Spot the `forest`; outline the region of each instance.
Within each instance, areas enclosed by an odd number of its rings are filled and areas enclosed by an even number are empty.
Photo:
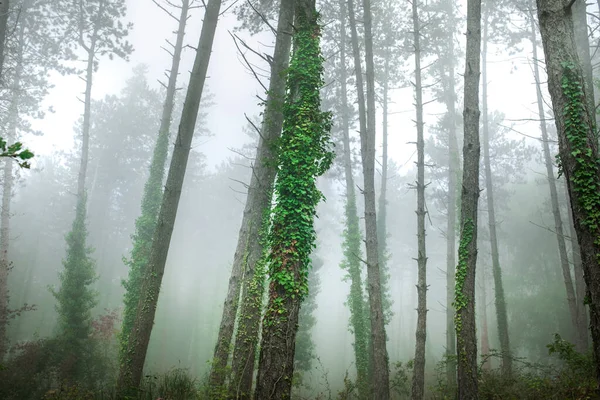
[[[0,399],[5,400],[293,400],[600,399],[600,0],[0,0]]]

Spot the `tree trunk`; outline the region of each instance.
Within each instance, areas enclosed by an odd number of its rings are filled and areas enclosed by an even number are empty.
[[[600,271],[598,257],[600,257],[600,215],[598,211],[600,207],[600,174],[598,170],[598,152],[594,118],[594,110],[589,109],[584,81],[584,76],[576,49],[573,28],[572,11],[567,1],[557,0],[537,0],[539,22],[548,73],[548,85],[551,96],[558,136],[559,146],[560,167],[567,180],[569,196],[572,206],[572,213],[579,244],[585,280],[590,294],[591,331],[595,358],[600,360],[600,319],[598,318],[600,309]],[[596,373],[600,385],[600,363],[596,363]]]
[[[215,350],[215,362],[220,361],[224,370],[227,360],[226,355],[229,349],[240,290],[240,281],[243,275],[243,299],[238,320],[238,327],[233,355],[232,378],[230,385],[230,394],[236,398],[250,398],[255,365],[256,351],[259,335],[263,299],[265,275],[264,266],[260,259],[264,257],[266,236],[269,228],[268,215],[271,209],[276,169],[274,165],[273,143],[280,137],[283,123],[282,111],[285,94],[286,78],[292,38],[291,33],[293,21],[295,0],[282,0],[280,6],[278,29],[273,56],[269,89],[255,163],[251,178],[231,276],[219,334],[219,341]],[[223,384],[223,376],[216,380],[217,372],[213,366],[211,386],[214,388]],[[219,346],[223,347],[217,357]],[[224,357],[223,363],[219,357]]]
[[[488,24],[487,12],[483,22],[482,55],[482,113],[483,145],[485,176],[485,185],[488,213],[488,226],[489,228],[495,298],[495,304],[498,332],[502,361],[502,373],[505,378],[510,377],[512,368],[512,360],[511,356],[508,325],[507,310],[503,286],[497,235],[493,188],[490,154],[490,145],[487,96],[487,64]]]
[[[278,157],[278,174],[275,190],[277,203],[273,211],[273,225],[268,237],[271,250],[268,256],[270,282],[268,304],[262,327],[263,331],[255,396],[256,400],[281,399],[290,399],[294,370],[294,355],[300,303],[307,296],[310,267],[310,256],[315,244],[315,234],[313,224],[317,206],[323,196],[316,186],[316,178],[326,172],[333,159],[333,153],[329,151],[330,114],[321,112],[319,90],[322,85],[323,59],[320,52],[320,28],[314,0],[298,0],[296,5],[293,42],[294,49],[288,74],[288,94],[283,108],[284,122]]]
[[[556,185],[556,179],[554,175],[552,158],[550,153],[549,138],[547,131],[541,88],[541,81],[537,62],[533,62],[534,74],[536,82],[538,110],[540,117],[540,127],[542,135],[542,142],[544,158],[550,191],[551,204],[559,253],[562,272],[565,285],[571,321],[576,333],[575,343],[578,350],[581,351],[583,344],[582,337],[587,338],[587,327],[583,327],[583,333],[580,329],[580,325],[576,297],[572,280],[565,239],[564,231]],[[534,60],[538,60],[536,29],[533,12],[533,1],[531,1],[530,30],[530,39],[532,43]]]
[[[8,279],[10,268],[10,263],[8,255],[10,240],[10,222],[11,214],[10,210],[14,183],[13,168],[14,160],[7,156],[4,161],[3,177],[4,177],[2,197],[2,208],[0,211],[0,364],[6,353],[8,343],[6,334],[9,321],[9,298]],[[18,43],[18,48],[16,56],[17,63],[15,67],[15,73],[12,91],[12,96],[8,111],[8,125],[6,141],[11,144],[16,139],[19,113],[19,107],[21,99],[21,81],[23,65],[24,31],[25,24],[19,24]]]
[[[488,321],[487,312],[487,283],[486,270],[485,266],[481,266],[481,277],[480,281],[481,287],[481,307],[480,305],[482,323],[481,324],[481,355],[486,357],[482,368],[490,372],[491,368],[491,359],[487,356],[490,352],[489,337]]]
[[[417,192],[417,224],[418,254],[417,258],[418,270],[418,276],[417,291],[418,295],[416,341],[412,387],[412,400],[420,400],[424,398],[425,376],[425,349],[427,332],[426,325],[427,310],[426,297],[427,290],[426,271],[427,258],[426,254],[425,207],[425,189],[424,168],[425,170],[423,108],[422,91],[420,33],[420,24],[418,10],[419,5],[418,0],[412,0],[412,13],[415,56],[415,86],[416,108],[417,142],[417,180],[416,184]]]
[[[448,386],[453,389],[456,385],[456,362],[453,358],[456,354],[456,340],[454,322],[454,316],[455,312],[453,304],[454,296],[456,257],[456,228],[457,218],[456,214],[457,200],[457,184],[460,167],[459,163],[460,159],[456,131],[456,122],[457,118],[456,107],[454,44],[454,1],[448,0],[445,2],[447,15],[450,17],[449,28],[448,77],[447,91],[444,96],[449,117],[448,134],[449,147],[448,194],[448,211],[446,231],[446,256],[446,299],[446,352],[447,356],[446,375]]]
[[[363,294],[363,286],[361,274],[361,266],[359,256],[361,252],[361,238],[352,167],[352,158],[350,144],[348,98],[347,100],[346,49],[346,0],[340,0],[340,75],[342,112],[341,117],[343,137],[344,156],[343,160],[346,186],[346,205],[345,209],[346,229],[344,240],[344,257],[343,266],[347,268],[351,283],[349,298],[349,306],[351,314],[351,323],[354,334],[354,348],[357,377],[358,398],[362,400],[368,398],[369,373],[368,330],[368,313],[366,309]]]
[[[464,80],[464,126],[463,171],[461,203],[459,257],[456,273],[455,304],[456,312],[455,323],[457,335],[458,379],[458,398],[462,400],[471,400],[478,399],[477,346],[475,320],[475,272],[477,257],[477,216],[479,192],[479,170],[480,154],[479,131],[479,92],[481,37],[481,0],[467,0],[467,31],[466,62]]]
[[[157,140],[154,150],[148,179],[145,185],[141,206],[141,214],[136,221],[136,230],[133,240],[133,248],[130,260],[125,261],[129,267],[128,279],[124,284],[126,291],[124,300],[125,306],[120,340],[121,344],[119,356],[120,362],[124,362],[126,353],[128,339],[135,320],[137,307],[139,301],[141,281],[150,255],[153,236],[156,230],[156,223],[162,198],[166,159],[168,155],[170,131],[177,80],[189,7],[189,0],[182,0],[181,10],[176,40],[173,52],[172,62]]]
[[[161,284],[172,233],[175,221],[192,140],[205,81],[222,0],[209,0],[207,5],[196,55],[184,104],[178,133],[168,174],[151,251],[141,288],[136,317],[127,347],[128,360],[121,365],[117,385],[117,394],[121,396],[135,390],[139,387],[153,324]]]
[[[584,353],[588,351],[589,344],[588,341],[588,316],[585,302],[585,298],[588,291],[585,283],[582,264],[579,247],[571,213],[567,213],[571,248],[575,279],[575,289],[578,325],[577,328],[577,338],[576,347],[579,352]],[[565,184],[565,194],[567,202],[567,209],[570,211],[571,207],[567,187]]]
[[[384,325],[388,324],[392,315],[392,301],[389,290],[389,276],[387,262],[387,228],[386,224],[387,214],[387,191],[388,169],[388,112],[389,72],[389,48],[386,47],[385,52],[383,85],[382,104],[383,107],[382,142],[381,181],[381,186],[378,204],[377,224],[378,246],[378,257],[380,268],[382,299],[382,304],[384,316]]]
[[[9,0],[0,0],[0,81],[4,87],[6,83],[3,78],[4,68],[5,52],[7,32],[9,12],[10,10]]]
[[[372,397],[381,400],[389,400],[389,375],[384,316],[383,312],[381,278],[378,253],[376,205],[374,180],[375,162],[376,119],[375,96],[375,88],[372,25],[371,0],[363,0],[365,47],[365,53],[367,100],[367,130],[361,134],[361,151],[364,177],[365,221],[367,272],[371,325],[372,369],[372,380],[371,385]]]

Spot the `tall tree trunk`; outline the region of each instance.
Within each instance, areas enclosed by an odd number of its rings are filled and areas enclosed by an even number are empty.
[[[482,367],[489,372],[491,369],[491,361],[490,357],[487,357],[490,351],[489,338],[488,320],[487,313],[487,282],[486,269],[484,264],[481,268],[481,276],[480,280],[481,290],[481,307],[480,305],[482,323],[481,324],[481,355],[486,357],[485,361]]]
[[[372,25],[371,0],[363,0],[365,48],[366,81],[367,95],[367,117],[366,131],[361,133],[361,150],[364,180],[365,220],[367,275],[371,325],[372,371],[372,380],[371,385],[372,397],[381,400],[389,400],[389,375],[384,316],[383,311],[383,300],[378,250],[376,205],[374,179],[375,163],[376,115],[375,100],[375,88]]]
[[[533,60],[534,76],[536,83],[536,89],[538,108],[538,112],[540,120],[540,128],[542,135],[542,142],[543,152],[550,193],[551,206],[554,219],[554,228],[556,236],[560,259],[561,268],[565,285],[572,325],[576,331],[576,341],[577,349],[581,350],[582,343],[581,339],[582,335],[579,330],[578,312],[576,302],[576,297],[571,275],[564,232],[557,191],[556,182],[553,169],[553,161],[550,152],[549,139],[545,117],[539,69],[537,60],[539,60],[537,49],[537,41],[536,28],[533,11],[533,1],[530,1],[531,10],[530,13],[530,40],[532,44],[533,52]],[[583,335],[587,337],[587,328],[584,328]]]
[[[558,136],[559,146],[560,167],[566,178],[574,223],[579,243],[585,281],[589,290],[590,298],[591,331],[595,358],[600,360],[600,270],[599,266],[600,248],[600,215],[598,211],[600,207],[600,176],[598,164],[598,143],[595,130],[594,111],[589,109],[584,81],[584,76],[576,49],[574,35],[571,2],[559,0],[537,0],[539,22],[548,73],[548,85],[551,96]],[[596,363],[597,382],[600,386],[600,363]]]
[[[333,153],[329,151],[330,114],[321,112],[319,90],[322,85],[323,60],[320,50],[320,28],[314,0],[298,0],[296,4],[293,42],[294,48],[288,72],[288,92],[283,109],[284,121],[278,157],[278,176],[275,188],[277,203],[273,211],[273,223],[269,238],[271,251],[268,256],[269,273],[270,277],[268,306],[263,321],[263,331],[255,395],[256,400],[289,399],[291,395],[294,362],[295,340],[298,327],[298,317],[301,301],[307,296],[310,267],[310,255],[315,243],[315,234],[313,224],[317,205],[323,196],[316,186],[316,178],[326,172],[333,158]]]
[[[454,0],[447,0],[445,4],[447,14],[449,18],[448,67],[448,83],[446,87],[445,99],[448,116],[449,165],[448,174],[448,210],[446,230],[446,321],[446,352],[447,356],[446,375],[448,386],[452,388],[456,387],[456,362],[454,358],[456,354],[456,340],[454,322],[455,311],[453,306],[455,282],[456,252],[456,232],[457,218],[456,214],[457,202],[457,184],[460,167],[460,159],[456,129],[456,122],[457,118],[456,107],[454,44],[454,29],[455,25],[454,14]]]
[[[568,212],[568,222],[570,239],[569,240],[571,246],[573,266],[574,267],[577,314],[578,323],[577,330],[577,350],[580,352],[587,352],[589,347],[588,338],[588,316],[585,302],[585,298],[588,293],[584,278],[582,263],[579,246],[577,240],[577,236],[573,222],[572,214]],[[565,192],[567,203],[567,209],[570,211],[571,207],[567,187],[565,184]]]
[[[389,278],[387,262],[387,228],[386,224],[387,214],[387,191],[388,169],[388,107],[389,101],[388,97],[389,87],[389,49],[386,45],[385,51],[383,87],[382,100],[383,111],[382,136],[381,185],[379,199],[377,219],[378,251],[378,257],[380,268],[382,299],[385,326],[389,323],[392,313],[391,309],[392,301],[389,290]]]
[[[412,400],[423,400],[425,383],[425,349],[427,332],[426,325],[427,310],[426,297],[427,292],[426,273],[427,258],[426,254],[425,207],[425,181],[424,172],[425,168],[423,107],[422,92],[420,34],[420,25],[418,9],[419,5],[418,0],[412,0],[413,34],[414,40],[416,115],[417,137],[417,180],[416,184],[417,192],[417,224],[418,254],[417,258],[418,272],[417,291],[418,295],[416,341],[412,387]]]
[[[503,286],[497,235],[491,165],[490,154],[490,145],[487,94],[487,55],[488,33],[488,15],[486,12],[483,22],[482,55],[482,113],[483,145],[486,195],[488,212],[488,224],[489,230],[492,261],[492,269],[494,285],[495,305],[498,332],[502,361],[502,374],[506,379],[511,375],[512,365],[509,336],[507,310]]]
[[[14,180],[13,169],[14,160],[8,157],[4,161],[3,177],[4,177],[2,197],[2,208],[0,211],[0,361],[1,363],[6,353],[8,343],[6,334],[9,321],[9,297],[8,280],[10,265],[8,254],[10,241],[10,235],[11,201],[13,193]],[[24,31],[25,24],[21,23],[19,26],[18,41],[18,48],[16,57],[17,63],[15,67],[15,73],[12,91],[12,96],[8,111],[8,125],[6,141],[10,143],[16,139],[19,113],[19,107],[21,99],[21,81],[23,65]]]
[[[273,143],[280,137],[283,123],[283,107],[292,38],[291,34],[295,4],[295,0],[281,0],[277,32],[272,64],[269,90],[262,123],[261,135],[253,168],[233,266],[219,334],[219,341],[215,350],[215,362],[222,362],[222,370],[226,365],[226,353],[229,349],[240,290],[240,281],[243,275],[243,298],[238,323],[232,366],[233,373],[230,385],[230,394],[236,398],[250,398],[251,394],[263,301],[265,275],[263,258],[266,250],[266,237],[269,226],[269,214],[271,207],[276,170],[274,164]],[[223,384],[222,377],[217,380],[217,372],[213,366],[211,386],[215,388]],[[218,357],[224,357],[224,362]],[[218,349],[221,353],[217,356]]]
[[[167,178],[155,234],[153,238],[151,251],[140,292],[140,298],[137,308],[136,318],[128,341],[127,350],[129,357],[120,367],[117,385],[117,394],[121,396],[135,390],[139,387],[153,324],[168,251],[175,221],[187,164],[208,67],[222,0],[208,0],[196,55],[184,104],[179,129]]]
[[[458,377],[458,398],[462,400],[478,400],[477,349],[475,318],[475,278],[477,255],[477,216],[479,192],[479,165],[480,159],[479,120],[480,116],[479,103],[480,62],[481,40],[481,0],[467,0],[467,31],[466,62],[464,80],[464,126],[463,171],[461,203],[459,258],[456,273],[455,304],[456,312],[455,323],[457,335]]]
[[[136,221],[136,231],[133,237],[133,248],[130,260],[126,260],[129,270],[128,277],[124,284],[126,291],[124,300],[125,306],[120,341],[120,363],[125,361],[128,338],[134,323],[140,295],[141,282],[150,255],[153,236],[156,230],[156,223],[162,198],[166,162],[168,154],[170,131],[177,80],[189,7],[189,0],[182,0],[180,17],[175,45],[173,51],[172,62],[157,140],[154,150],[148,179],[145,185],[141,205],[141,214]]]
[[[368,312],[363,295],[363,286],[361,274],[361,262],[359,258],[361,251],[361,237],[352,166],[352,159],[350,143],[348,102],[347,95],[346,52],[346,0],[340,0],[340,74],[342,113],[341,117],[342,125],[344,154],[343,158],[346,188],[346,203],[345,208],[346,228],[344,240],[344,258],[343,265],[348,271],[351,282],[349,301],[351,316],[351,323],[354,335],[354,344],[355,362],[357,374],[358,399],[368,399],[369,372],[368,331]]]
[[[4,68],[5,52],[8,22],[10,7],[9,0],[0,0],[0,81],[5,87],[5,83],[3,78]]]

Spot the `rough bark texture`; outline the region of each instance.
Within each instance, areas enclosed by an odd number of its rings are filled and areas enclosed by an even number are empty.
[[[550,193],[551,207],[554,219],[554,229],[556,236],[560,260],[560,263],[566,290],[568,304],[572,323],[578,333],[578,316],[576,302],[576,297],[571,276],[563,225],[560,208],[556,184],[556,179],[553,169],[553,161],[550,152],[549,139],[545,117],[543,98],[541,87],[541,82],[538,63],[534,62],[533,64],[537,98],[538,112],[540,120],[540,128],[542,136],[542,145],[543,153]],[[539,60],[537,48],[537,38],[535,21],[532,8],[530,18],[530,39],[532,43],[533,55],[533,60]],[[577,333],[576,343],[578,350],[581,349],[581,335]],[[584,334],[587,338],[587,326],[584,330]],[[533,9],[533,0],[530,5]]]
[[[0,211],[0,361],[1,363],[6,353],[8,343],[6,334],[9,321],[9,298],[8,279],[10,268],[9,256],[8,256],[10,240],[10,220],[11,216],[10,211],[13,192],[14,180],[13,172],[14,162],[11,158],[4,158],[3,176],[2,207]],[[16,139],[21,89],[21,73],[23,66],[24,24],[20,24],[18,41],[19,45],[16,57],[15,75],[13,84],[11,101],[8,110],[8,119],[7,136],[5,139],[8,143],[12,143]]]
[[[478,399],[477,346],[475,318],[475,273],[477,257],[477,216],[479,192],[479,167],[480,157],[479,124],[480,115],[479,106],[480,59],[481,43],[481,0],[467,0],[467,29],[466,60],[464,80],[464,113],[463,177],[462,182],[459,257],[456,273],[455,304],[456,312],[455,323],[457,335],[458,379],[458,398],[462,400]]]
[[[383,311],[383,301],[380,270],[378,253],[376,205],[374,180],[375,166],[376,109],[375,104],[375,88],[371,4],[370,0],[363,0],[365,48],[366,79],[367,97],[367,130],[361,136],[361,150],[364,180],[365,220],[367,276],[371,324],[372,370],[371,391],[372,397],[381,400],[389,400],[389,375],[384,316]]]
[[[234,263],[239,262],[244,270],[243,295],[233,356],[233,370],[230,391],[235,398],[249,398],[251,394],[259,332],[263,298],[264,272],[257,270],[258,264],[265,251],[264,240],[268,227],[265,215],[271,208],[273,189],[276,172],[273,150],[274,143],[281,135],[283,120],[282,108],[285,95],[286,73],[289,63],[295,2],[294,0],[281,0],[280,9],[271,73],[269,91],[262,124],[262,135],[259,141],[255,163],[248,191],[248,195]],[[242,250],[242,239],[246,240],[247,247]]]
[[[420,400],[424,398],[425,378],[425,348],[427,332],[426,326],[427,312],[426,295],[427,291],[426,274],[426,266],[427,262],[425,220],[426,215],[425,204],[425,176],[424,133],[421,64],[420,34],[420,25],[418,9],[419,5],[418,0],[412,0],[413,33],[414,41],[416,116],[417,138],[417,180],[416,184],[417,194],[417,227],[418,249],[417,261],[418,269],[417,293],[418,293],[416,340],[413,377],[412,382],[412,400]]]
[[[449,25],[448,45],[449,49],[447,63],[448,74],[446,88],[444,96],[447,110],[449,123],[448,127],[449,157],[448,184],[448,210],[446,230],[446,322],[446,352],[447,356],[446,375],[448,386],[452,388],[456,386],[456,363],[454,357],[456,353],[456,339],[454,323],[454,316],[455,312],[453,304],[455,284],[456,250],[456,228],[457,218],[456,214],[457,200],[457,184],[460,167],[459,163],[460,159],[456,131],[456,98],[454,52],[454,0],[447,0],[444,5],[450,20]]]
[[[597,189],[600,185],[600,174],[598,170],[598,152],[593,110],[589,110],[582,69],[576,50],[571,9],[568,1],[556,0],[537,0],[538,16],[548,75],[548,85],[551,96],[558,136],[559,146],[560,166],[567,180],[569,196],[572,206],[571,210],[578,239],[585,279],[590,295],[589,301],[591,321],[590,325],[593,342],[594,355],[596,360],[600,359],[600,321],[598,312],[600,305],[600,270],[599,266],[600,248],[600,214],[600,195]],[[596,363],[596,374],[600,384],[600,363]]]
[[[3,69],[4,65],[5,53],[5,45],[7,34],[8,20],[10,8],[9,0],[1,0],[0,3],[0,82],[4,83],[2,78],[4,70]]]
[[[510,376],[512,368],[512,361],[510,345],[507,312],[507,308],[503,286],[502,274],[498,244],[492,177],[490,154],[490,145],[488,111],[487,98],[487,64],[488,23],[486,14],[483,24],[482,53],[482,115],[483,145],[485,177],[485,185],[488,215],[488,223],[492,261],[492,270],[494,286],[494,293],[497,325],[502,361],[502,374],[506,377]]]
[[[307,295],[310,270],[310,255],[315,245],[316,236],[313,225],[317,206],[323,195],[316,187],[316,178],[328,170],[334,155],[329,149],[330,115],[320,110],[320,89],[322,85],[322,57],[320,51],[320,28],[314,0],[298,0],[295,9],[293,51],[288,72],[287,95],[283,109],[284,121],[278,156],[278,173],[275,191],[277,202],[272,213],[272,227],[268,237],[271,251],[268,256],[269,274],[269,299],[262,326],[263,330],[255,395],[256,400],[281,399],[290,399],[294,369],[294,356],[300,304]]]
[[[577,302],[577,315],[578,321],[576,346],[577,350],[583,353],[587,352],[589,348],[588,314],[585,302],[585,298],[588,293],[584,278],[581,256],[571,212],[567,213],[568,217],[569,233],[570,237],[569,240],[571,246],[575,280],[575,287]],[[571,207],[567,187],[565,184],[565,193],[567,201],[567,209],[570,211]]]
[[[368,333],[368,313],[365,307],[361,269],[361,262],[358,256],[361,252],[361,237],[356,199],[356,194],[352,166],[352,160],[350,143],[348,102],[347,95],[346,52],[346,0],[340,0],[340,73],[342,113],[341,117],[343,137],[344,159],[344,169],[346,188],[346,201],[345,210],[346,226],[344,246],[344,266],[348,271],[351,282],[348,304],[351,312],[350,322],[354,333],[354,344],[355,362],[357,374],[358,399],[368,399],[369,372]]]
[[[125,260],[129,268],[128,279],[123,283],[126,290],[124,301],[125,306],[120,340],[121,344],[119,356],[120,362],[124,361],[128,338],[135,320],[140,291],[140,285],[151,251],[152,239],[156,229],[156,223],[163,193],[163,186],[165,171],[165,166],[168,154],[170,131],[177,80],[189,7],[189,0],[182,0],[176,40],[173,50],[172,62],[157,140],[152,157],[148,179],[145,185],[141,206],[141,214],[136,221],[136,231],[133,238],[133,248],[130,260]]]
[[[175,221],[184,178],[206,76],[222,0],[209,0],[207,5],[196,55],[184,104],[178,133],[168,174],[149,260],[142,284],[135,322],[127,346],[127,358],[120,368],[117,386],[117,394],[121,396],[132,391],[136,391],[140,383],[153,323],[171,237]]]

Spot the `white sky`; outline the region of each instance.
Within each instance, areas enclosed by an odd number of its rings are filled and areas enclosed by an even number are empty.
[[[238,21],[228,12],[219,22],[209,69],[208,89],[215,95],[216,105],[210,109],[208,120],[209,127],[214,136],[209,139],[203,138],[196,143],[205,154],[209,165],[213,166],[232,154],[227,148],[241,146],[245,139],[242,128],[246,123],[244,114],[253,115],[259,112],[257,94],[262,95],[262,89],[243,67],[228,31],[233,29]],[[135,49],[130,61],[102,59],[94,80],[93,99],[102,99],[105,95],[118,93],[131,73],[131,69],[140,62],[149,65],[149,79],[157,86],[156,79],[164,78],[163,72],[170,67],[170,56],[160,48],[166,38],[173,41],[176,22],[149,1],[128,0],[128,20],[134,22],[134,28],[129,38]],[[508,120],[536,119],[535,94],[531,69],[528,64],[531,47],[525,47],[525,53],[515,56],[508,60],[505,55],[494,55],[491,47],[488,58],[489,108],[490,112],[496,109],[505,113]],[[52,105],[56,112],[47,115],[45,120],[36,122],[35,127],[46,133],[42,138],[27,138],[27,145],[38,155],[53,153],[57,149],[67,149],[73,146],[73,127],[83,110],[83,105],[76,97],[82,97],[85,83],[77,76],[57,77],[53,80],[55,87],[45,101],[47,105]],[[390,156],[398,163],[410,167],[412,163],[407,163],[414,151],[414,145],[406,143],[415,141],[413,93],[411,88],[391,92],[391,106],[389,120],[389,134]],[[195,9],[188,25],[186,43],[196,47],[201,27],[200,10]],[[184,53],[179,84],[187,83],[194,55],[189,47]],[[445,110],[439,104],[433,103],[425,108],[426,125],[435,123],[435,116]],[[514,128],[538,137],[538,124],[534,121]],[[269,45],[272,39],[266,34],[260,38],[248,39],[251,44],[261,39],[263,44]],[[458,73],[462,73],[464,60],[458,60]],[[264,52],[271,53],[271,48],[262,46]],[[464,48],[465,35],[460,38]],[[378,115],[378,127],[381,123],[381,115]],[[458,104],[458,110],[462,112],[462,104]]]

